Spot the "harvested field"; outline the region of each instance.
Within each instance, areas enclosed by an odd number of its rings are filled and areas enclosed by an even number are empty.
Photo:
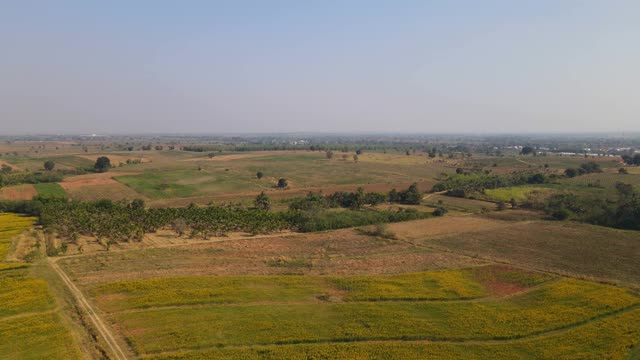
[[[426,235],[422,243],[429,246],[434,245],[452,251],[485,259],[505,261],[539,269],[545,269],[560,273],[606,281],[619,282],[640,287],[640,271],[638,271],[638,259],[640,259],[640,235],[635,231],[627,231],[577,223],[542,221],[533,221],[529,222],[515,222],[511,225],[492,229],[478,229],[461,235],[445,235],[435,239],[429,239]]]
[[[213,238],[207,241],[198,241],[194,244],[178,246],[170,244],[166,247],[102,253],[83,257],[62,259],[59,264],[81,283],[92,283],[140,277],[145,278],[165,275],[169,273],[184,275],[210,275],[215,274],[238,275],[297,274],[328,275],[388,274],[434,270],[483,264],[483,261],[417,247],[405,242],[371,237],[349,229],[322,233],[276,236],[232,238]],[[158,246],[162,243],[175,241],[174,235],[148,235],[142,243],[152,241]],[[119,247],[126,250],[127,244],[112,248],[117,251]],[[92,247],[85,245],[85,252]]]
[[[0,199],[9,200],[30,200],[39,193],[33,185],[29,184],[23,184],[21,185],[8,186],[0,188]]]
[[[140,173],[108,173],[98,173],[82,175],[71,176],[66,178],[65,181],[59,184],[66,190],[70,190],[75,188],[87,186],[102,185],[117,184],[118,182],[113,178],[114,176],[129,175],[134,175]]]
[[[413,241],[427,239],[437,236],[450,235],[454,234],[458,236],[466,233],[480,231],[496,231],[502,228],[509,227],[513,225],[512,223],[496,220],[481,216],[472,216],[442,217],[389,224],[388,227],[400,238]]]

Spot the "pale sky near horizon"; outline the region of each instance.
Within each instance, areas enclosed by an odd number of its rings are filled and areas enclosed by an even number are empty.
[[[455,133],[640,131],[640,1],[593,0],[489,1],[156,1],[48,1],[10,0],[0,2],[0,134],[39,133],[107,133],[350,132]]]

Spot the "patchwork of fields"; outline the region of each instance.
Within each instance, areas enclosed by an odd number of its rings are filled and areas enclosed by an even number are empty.
[[[570,222],[550,221],[544,213],[520,209],[497,211],[495,202],[523,201],[533,194],[541,196],[567,191],[589,194],[614,193],[616,181],[640,185],[638,174],[618,174],[619,161],[605,158],[593,158],[605,171],[546,183],[479,190],[470,198],[448,197],[443,192],[424,194],[420,205],[388,203],[371,207],[389,209],[408,208],[431,213],[436,207],[448,210],[445,216],[375,226],[298,234],[293,227],[281,232],[252,235],[238,231],[202,238],[177,235],[174,222],[134,240],[109,243],[83,232],[68,240],[45,261],[47,246],[60,246],[62,240],[33,225],[37,218],[0,213],[0,359],[140,358],[145,359],[523,359],[635,359],[640,356],[640,238],[636,232]],[[1,188],[0,199],[25,200],[37,195],[85,201],[100,199],[121,200],[144,199],[147,207],[234,202],[247,206],[262,190],[272,199],[272,212],[288,208],[291,198],[311,192],[353,191],[358,187],[377,192],[405,189],[414,182],[422,192],[460,170],[494,175],[534,169],[550,176],[585,162],[583,157],[541,156],[470,156],[429,158],[425,153],[400,150],[354,154],[336,151],[332,158],[321,151],[287,151],[194,153],[183,151],[153,150],[141,152],[107,151],[96,145],[91,150],[62,145],[29,155],[9,153],[3,158],[18,169],[41,171],[44,160],[55,160],[57,170],[89,169],[98,155],[110,156],[115,166],[105,173],[80,171],[58,183],[22,184]],[[339,218],[348,209],[326,209],[326,214]],[[274,188],[279,178],[288,179],[287,190]],[[30,263],[9,260],[26,258]]]
[[[105,316],[115,332],[137,357],[148,359],[181,359],[350,358],[419,359],[424,357],[485,359],[541,358],[624,359],[640,344],[640,329],[635,324],[640,318],[640,298],[636,290],[561,275],[568,274],[582,278],[596,275],[636,287],[640,282],[634,269],[636,235],[606,228],[589,240],[596,244],[617,234],[619,239],[600,246],[616,248],[600,261],[611,269],[604,271],[596,260],[579,266],[569,254],[588,245],[565,241],[569,237],[585,240],[593,227],[577,224],[562,230],[554,222],[519,220],[524,215],[516,211],[494,215],[446,217],[390,225],[401,241],[378,238],[349,229],[313,234],[230,239],[145,249],[128,250],[60,259],[59,264]],[[506,244],[502,255],[512,264],[525,263],[529,269],[551,270],[542,272],[492,263],[489,252],[477,258],[457,255],[459,249],[439,251],[453,239],[474,239],[483,235],[512,240],[515,233],[527,232],[532,223],[542,231],[560,233],[528,249],[536,261],[526,260]]]

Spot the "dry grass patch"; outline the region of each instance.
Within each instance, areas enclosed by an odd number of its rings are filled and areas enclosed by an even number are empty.
[[[442,236],[431,241],[427,235],[423,236],[424,244],[439,246],[452,251],[486,259],[494,259],[539,269],[544,269],[565,274],[608,281],[621,282],[629,285],[640,286],[640,271],[638,271],[638,259],[640,259],[640,234],[636,231],[627,231],[570,222],[534,221],[530,222],[513,223],[509,226],[504,226],[491,229],[478,228],[461,236],[454,234]]]

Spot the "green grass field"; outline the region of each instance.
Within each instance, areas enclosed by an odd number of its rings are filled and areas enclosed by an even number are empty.
[[[327,160],[324,153],[316,152],[265,154],[259,152],[253,153],[216,155],[213,162],[207,158],[185,159],[177,158],[171,161],[166,153],[161,160],[143,164],[122,167],[123,171],[142,170],[144,174],[117,176],[116,179],[152,199],[166,199],[210,195],[221,195],[238,194],[273,189],[279,178],[287,178],[291,189],[299,189],[324,187],[331,193],[331,186],[354,185],[353,191],[358,185],[375,184],[394,184],[427,181],[432,181],[443,172],[450,173],[453,169],[435,164],[427,164],[425,158],[412,157],[410,161],[397,155],[365,154],[360,162],[354,163],[351,158],[347,161],[337,158]],[[263,172],[265,177],[260,180],[255,177],[258,171]],[[231,156],[242,156],[229,161],[223,159]],[[114,174],[121,169],[114,169]]]
[[[49,198],[63,198],[67,196],[66,192],[59,184],[55,183],[40,183],[34,185],[38,193],[38,195]]]

